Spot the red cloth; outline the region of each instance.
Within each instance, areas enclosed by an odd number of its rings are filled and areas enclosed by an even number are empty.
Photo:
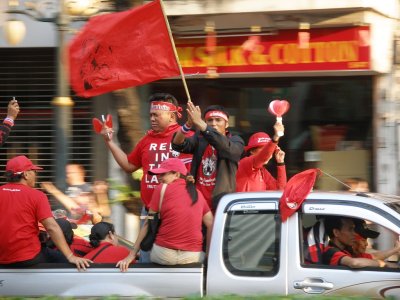
[[[93,248],[88,241],[78,236],[74,236],[72,244],[70,246],[71,251],[77,256],[82,257],[88,253],[93,250]]]
[[[9,183],[0,187],[0,210],[1,214],[0,223],[0,263],[5,264],[33,259],[40,251],[41,247],[38,235],[39,233],[38,222],[53,217],[49,203],[46,195],[42,192],[25,185],[17,183]]]
[[[69,48],[70,84],[79,96],[90,97],[119,89],[141,85],[163,78],[176,76],[180,74],[165,20],[159,0],[156,0],[147,4],[123,12],[113,13],[92,17],[82,30],[72,41]]]
[[[342,258],[346,256],[351,257],[352,257],[351,253],[345,250],[340,250],[339,248],[333,247],[330,245],[326,247],[324,251],[324,255],[325,255],[327,260],[329,261],[329,265],[335,266],[339,266]]]
[[[207,202],[210,208],[212,206],[212,193],[214,189],[216,184],[217,168],[217,151],[210,145],[208,145],[203,154],[201,162],[198,171],[197,177],[196,186],[203,195]]]
[[[173,134],[178,130],[180,130],[180,125],[175,124],[170,126],[162,133],[156,133],[151,130],[140,140],[132,152],[128,156],[128,161],[138,167],[142,167],[144,175],[141,182],[141,197],[144,204],[147,208],[149,206],[154,188],[158,185],[157,175],[149,175],[148,171],[154,168],[158,168],[161,162],[171,157],[175,157],[183,160],[189,171],[192,154],[182,154],[171,149],[171,142]]]
[[[252,191],[277,190],[285,189],[286,181],[286,166],[277,166],[277,180],[265,169],[264,164],[273,154],[277,145],[271,142],[265,145],[259,153],[244,158],[240,160],[236,177],[237,186],[235,190],[239,192]]]
[[[115,246],[108,242],[102,242],[99,246],[95,248],[83,257],[89,259],[96,263],[116,263],[121,260],[127,257],[130,251],[126,248],[122,246]],[[93,260],[93,257],[100,251],[102,252],[94,258]],[[105,245],[110,245],[102,251],[101,251],[103,247],[107,246]]]
[[[307,196],[311,191],[313,187],[317,177],[321,172],[319,169],[309,169],[293,176],[288,182],[286,186],[280,199],[280,209],[282,222],[284,222],[300,208],[303,202]]]
[[[168,185],[165,191],[164,197],[161,208],[161,224],[155,242],[157,245],[171,249],[199,252],[202,251],[202,219],[204,215],[210,211],[210,209],[201,193],[198,191],[198,201],[193,205],[189,194],[186,189],[186,181],[182,179],[178,179]],[[159,211],[159,203],[162,184],[155,189],[150,205],[150,209],[154,211]]]

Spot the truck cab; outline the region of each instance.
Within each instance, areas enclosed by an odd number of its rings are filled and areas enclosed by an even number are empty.
[[[299,209],[285,222],[281,222],[279,208],[280,192],[262,192],[258,193],[239,193],[226,195],[220,202],[216,215],[208,265],[207,294],[231,293],[236,294],[268,294],[283,295],[296,294],[309,295],[313,294],[328,295],[360,295],[381,298],[400,295],[400,268],[378,268],[370,267],[354,270],[344,266],[330,266],[319,263],[311,263],[307,259],[307,234],[312,227],[319,222],[323,222],[324,217],[334,215],[361,219],[371,222],[380,230],[388,230],[397,241],[400,233],[400,198],[373,194],[314,192],[310,193]],[[327,239],[326,235],[320,239]]]

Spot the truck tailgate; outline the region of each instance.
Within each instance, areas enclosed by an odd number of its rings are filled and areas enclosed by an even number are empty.
[[[104,296],[109,295],[132,296],[143,296],[181,297],[189,295],[203,296],[203,266],[199,264],[172,266],[164,266],[153,264],[137,264],[129,268],[128,272],[122,273],[112,264],[99,264],[93,265],[84,272],[80,272],[70,265],[60,264],[46,264],[34,268],[12,269],[0,268],[0,296],[36,296],[49,295],[83,297],[88,296]]]

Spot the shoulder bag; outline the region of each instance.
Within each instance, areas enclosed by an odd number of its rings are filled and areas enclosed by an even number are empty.
[[[160,215],[161,211],[161,207],[163,200],[167,184],[163,184],[160,195],[159,210],[158,212],[147,216],[147,218],[148,230],[146,235],[140,244],[140,249],[144,251],[150,251],[152,248],[158,232],[159,227],[161,224],[161,219]]]

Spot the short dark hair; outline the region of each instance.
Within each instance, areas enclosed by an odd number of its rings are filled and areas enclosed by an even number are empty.
[[[353,219],[351,218],[340,216],[327,216],[324,221],[325,229],[326,234],[331,238],[335,237],[334,236],[333,231],[335,229],[341,230],[344,224],[344,222],[343,221],[348,219],[349,220],[353,221]]]
[[[176,98],[172,95],[168,93],[155,93],[150,96],[148,101],[150,102],[157,101],[162,101],[174,104],[176,107],[179,104]]]
[[[6,171],[4,174],[5,179],[6,177],[6,182],[12,183],[19,182],[20,182],[23,176],[23,173],[20,173],[16,174],[11,171]]]
[[[226,110],[225,107],[224,107],[220,105],[211,105],[206,108],[203,115],[204,118],[206,114],[210,111],[220,111],[224,112],[227,116],[229,119],[229,114]]]
[[[115,230],[114,225],[108,222],[99,222],[94,225],[91,229],[91,233],[89,236],[90,244],[95,248],[99,246],[101,241],[105,239],[109,232],[115,233]]]

